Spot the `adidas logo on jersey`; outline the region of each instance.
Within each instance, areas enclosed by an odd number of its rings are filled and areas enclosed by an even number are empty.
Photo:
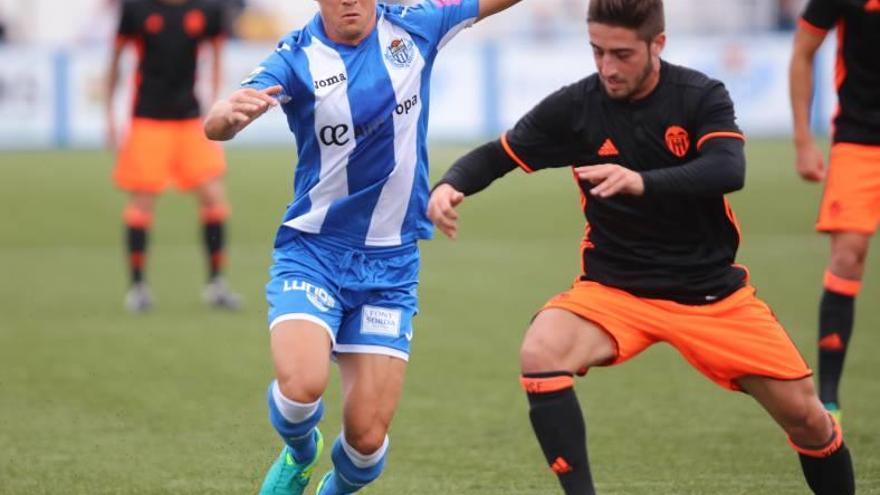
[[[610,138],[607,138],[599,149],[597,154],[600,156],[616,156],[620,154],[618,150]]]

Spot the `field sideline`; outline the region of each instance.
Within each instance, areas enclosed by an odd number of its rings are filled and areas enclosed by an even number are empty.
[[[274,231],[291,194],[292,150],[232,150],[228,185],[233,206],[229,282],[246,297],[246,311],[234,314],[213,313],[201,305],[199,295],[206,271],[193,199],[174,193],[162,199],[151,240],[148,274],[158,305],[152,314],[134,318],[121,309],[126,280],[120,224],[122,197],[108,182],[113,158],[106,152],[0,153],[0,206],[5,213],[0,244],[0,494],[253,494],[281,444],[266,420],[264,393],[271,376],[263,294]],[[516,172],[463,205],[460,240],[423,243],[421,302],[406,392],[392,430],[389,469],[366,494],[555,494],[556,482],[545,465],[528,423],[526,402],[518,384],[517,346],[532,313],[549,297],[567,287],[578,271],[578,242],[583,230],[576,191],[568,169],[528,175]],[[576,386],[585,412],[595,479],[602,495],[707,494],[791,495],[807,493],[796,457],[775,425],[747,396],[723,391],[695,372],[670,347],[658,346],[619,368],[594,370]],[[821,189],[794,178],[792,150],[786,141],[750,141],[747,189],[730,197],[745,235],[739,260],[750,267],[753,281],[812,365],[820,281],[828,251],[827,240],[811,230]],[[843,391],[845,436],[854,456],[860,494],[880,494],[880,304],[880,247],[871,251]],[[339,432],[339,387],[335,375],[326,398],[328,407],[322,429],[329,441]],[[434,172],[444,169],[464,148],[433,147]],[[326,452],[317,473],[330,466]]]

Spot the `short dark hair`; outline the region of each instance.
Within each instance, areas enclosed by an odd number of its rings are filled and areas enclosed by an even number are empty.
[[[588,11],[587,21],[635,30],[640,38],[646,41],[650,41],[665,30],[665,19],[663,5],[663,0],[590,0]]]

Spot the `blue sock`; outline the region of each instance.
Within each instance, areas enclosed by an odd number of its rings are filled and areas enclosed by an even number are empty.
[[[361,467],[357,466],[343,446],[342,436],[339,436],[334,444],[331,456],[334,466],[333,476],[323,485],[320,495],[340,495],[354,493],[379,477],[384,467],[387,449],[387,439],[380,451],[368,456],[359,455],[363,458],[375,458],[368,461],[370,465],[365,465],[362,458],[359,463]]]
[[[312,460],[316,454],[315,429],[322,418],[324,410],[323,401],[319,404],[317,411],[304,421],[299,423],[293,423],[287,420],[282,414],[274,400],[273,393],[274,382],[269,386],[268,397],[268,405],[270,422],[291,450],[295,461],[299,464]]]

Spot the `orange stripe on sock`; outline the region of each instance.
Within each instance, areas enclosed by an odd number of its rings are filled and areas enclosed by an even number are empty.
[[[821,338],[818,343],[818,347],[822,350],[829,351],[841,351],[845,350],[846,346],[839,334],[833,333]]]
[[[572,376],[568,375],[558,375],[549,377],[532,377],[520,376],[520,382],[524,390],[528,393],[537,394],[550,393],[574,387],[574,380]]]
[[[126,225],[137,228],[148,228],[151,224],[153,215],[140,209],[132,207],[126,207],[123,212],[123,219]]]
[[[830,270],[826,270],[824,277],[824,287],[828,290],[846,296],[856,296],[860,291],[862,283],[860,280],[852,280],[843,278],[833,274]]]
[[[210,260],[213,267],[219,268],[223,266],[225,262],[225,254],[222,252],[215,252],[210,255]]]
[[[558,475],[566,474],[573,471],[573,468],[567,462],[564,458],[558,456],[550,466],[551,470]]]
[[[790,437],[788,440],[790,445],[794,450],[803,455],[816,458],[823,458],[828,457],[837,451],[843,443],[843,439],[842,430],[838,422],[829,414],[828,416],[832,423],[833,427],[833,432],[832,437],[826,446],[819,448],[806,448],[799,446],[792,441]]]
[[[145,254],[142,252],[132,252],[129,257],[131,266],[136,269],[142,269],[145,263]]]
[[[201,210],[201,217],[202,221],[208,223],[221,222],[227,219],[230,213],[230,208],[225,204],[219,204],[208,207],[203,207]]]

